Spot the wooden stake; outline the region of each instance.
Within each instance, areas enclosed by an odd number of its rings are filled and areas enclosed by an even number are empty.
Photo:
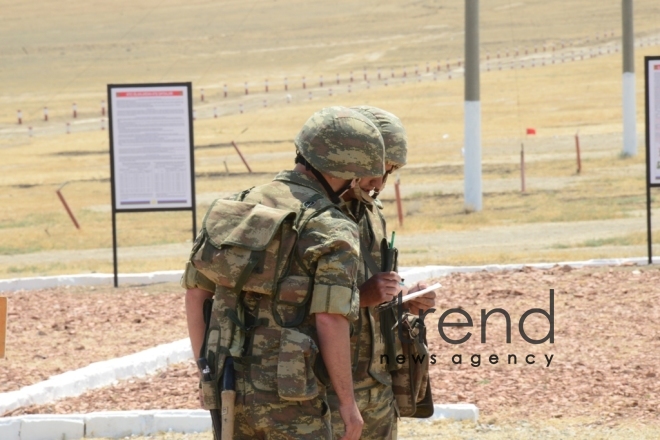
[[[399,223],[399,227],[403,228],[403,213],[401,197],[400,192],[400,178],[397,173],[397,177],[394,185],[396,202],[398,218]]]
[[[231,142],[241,159],[245,165],[249,173],[252,173],[252,171],[249,165],[246,160],[242,154],[240,150],[234,141]]]
[[[56,190],[56,192],[59,198],[68,214],[74,225],[80,231],[80,227],[74,215],[70,209],[68,205],[60,191],[61,188]]]
[[[0,297],[0,359],[4,358],[5,356],[7,320],[7,297]]]
[[[579,131],[575,136],[576,153],[577,157],[577,174],[581,174],[581,159],[580,148],[579,135]]]
[[[524,150],[524,144],[521,143],[520,161],[521,181],[521,192],[525,192],[525,171]]]

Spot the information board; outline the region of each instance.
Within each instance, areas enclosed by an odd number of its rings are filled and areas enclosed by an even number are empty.
[[[660,58],[654,57],[646,57],[646,75],[647,85],[646,89],[647,115],[647,158],[649,169],[649,184],[654,185],[660,185]]]
[[[112,229],[114,285],[118,285],[117,229],[116,214],[121,212],[192,211],[192,236],[194,241],[196,233],[196,220],[192,107],[192,83],[108,85],[111,193],[112,199]]]
[[[111,179],[112,183],[113,207],[115,211],[138,211],[191,209],[194,202],[194,183],[191,84],[187,83],[166,84],[108,85],[108,94],[110,125]]]

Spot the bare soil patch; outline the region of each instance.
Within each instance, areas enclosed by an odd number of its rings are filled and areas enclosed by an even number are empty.
[[[110,286],[57,288],[37,291],[19,291],[8,294],[8,320],[6,358],[0,360],[0,392],[12,391],[47,379],[51,376],[86,366],[91,363],[132,354],[160,344],[172,342],[187,336],[184,305],[184,290],[177,285],[173,283],[144,286],[121,286],[116,289]]]
[[[660,314],[657,285],[660,281],[660,270],[652,267],[616,267],[573,269],[558,266],[550,270],[525,269],[511,272],[455,274],[439,280],[443,285],[438,298],[437,311],[426,318],[430,351],[436,361],[431,370],[435,401],[439,403],[469,402],[478,405],[483,425],[513,424],[509,432],[532,432],[516,423],[527,420],[581,427],[656,426],[660,411],[659,356],[660,340],[656,330]],[[59,320],[64,323],[75,315],[74,310],[86,309],[84,327],[79,319],[75,333],[65,333],[59,345],[53,344],[48,337],[33,335],[18,342],[16,317],[10,317],[8,359],[1,363],[0,374],[7,378],[6,389],[14,389],[31,382],[39,365],[27,373],[19,369],[25,361],[29,366],[37,354],[48,354],[53,358],[43,360],[44,365],[55,365],[40,376],[79,367],[86,362],[122,355],[145,347],[148,339],[155,343],[167,342],[185,336],[182,294],[173,284],[140,288],[123,288],[116,292],[69,292],[52,290],[34,293],[19,292],[10,296],[10,312],[17,310],[15,304],[32,304],[31,308],[23,306],[28,316],[22,323],[43,320],[44,328],[51,328],[53,304],[60,306]],[[11,414],[40,413],[72,413],[107,410],[196,408],[196,372],[192,361],[174,366],[150,377],[134,379],[50,404],[18,409]],[[525,311],[534,308],[549,310],[549,289],[554,289],[554,343],[530,344],[524,341],[518,330],[518,322]],[[470,330],[472,337],[462,345],[450,345],[440,338],[436,324],[444,311],[459,306],[472,317],[474,327],[446,329],[446,335],[457,340]],[[497,313],[488,319],[486,343],[481,343],[481,309],[490,310],[501,307],[511,315],[511,344],[506,343],[505,319]],[[525,332],[530,338],[541,339],[548,333],[548,320],[532,314],[525,322]],[[86,342],[88,335],[84,328],[102,328],[106,322],[113,322],[111,336],[103,344]],[[41,297],[74,298],[75,307],[64,308],[53,300],[50,308],[37,306]],[[137,315],[133,306],[141,302],[149,313]],[[462,365],[454,365],[452,356],[462,354]],[[461,315],[451,314],[446,322],[455,322]],[[114,308],[98,307],[99,302],[115,304]],[[497,365],[490,364],[491,354],[499,356]],[[510,354],[516,355],[517,364],[508,363]],[[138,340],[141,345],[126,346],[129,340]],[[17,346],[24,361],[17,362]],[[84,345],[86,350],[74,351],[78,345]],[[486,427],[482,434],[497,431]],[[543,425],[538,431],[543,434],[548,426]],[[549,367],[545,356],[553,356]]]

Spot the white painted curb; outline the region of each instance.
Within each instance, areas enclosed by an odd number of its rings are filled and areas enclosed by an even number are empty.
[[[153,410],[149,411],[101,412],[85,414],[59,415],[30,415],[0,419],[0,440],[38,440],[94,438],[102,437],[121,438],[133,435],[153,435],[159,432],[193,433],[210,431],[212,425],[208,410]],[[469,420],[477,422],[479,412],[476,406],[470,404],[436,405],[433,416],[429,420],[442,419]]]
[[[512,270],[519,270],[524,267],[528,267],[538,269],[549,269],[556,266],[569,266],[573,268],[609,266],[632,265],[648,265],[648,257],[641,257],[639,258],[601,259],[595,259],[584,261],[579,261],[552,263],[515,264],[499,265],[495,264],[478,266],[435,266],[413,267],[401,267],[399,271],[406,285],[411,285],[424,280],[446,276],[452,273],[468,273],[485,271],[490,272],[494,272]],[[660,264],[660,257],[653,257],[653,264]]]
[[[166,367],[192,358],[192,350],[189,339],[186,338],[175,342],[161,345],[130,355],[105,361],[93,363],[85,367],[54,376],[45,381],[24,387],[17,391],[0,394],[0,415],[18,408],[31,405],[48,403],[66,397],[78,396],[88,390],[107,386],[119,380],[139,376],[144,376]]]
[[[0,280],[0,292],[23,290],[33,290],[67,286],[90,285],[112,285],[114,281],[114,274],[82,274],[78,275],[69,275],[5,279]],[[159,271],[150,273],[118,274],[118,281],[120,285],[125,284],[148,284],[166,282],[179,282],[183,272],[182,270],[175,270],[171,271]]]
[[[646,265],[649,260],[645,257],[637,258],[607,259],[598,259],[582,261],[551,263],[518,264],[498,265],[466,266],[442,266],[400,267],[400,273],[405,279],[407,284],[413,284],[419,281],[431,278],[445,276],[451,273],[460,273],[486,271],[520,270],[524,266],[541,269],[548,269],[556,265],[566,265],[576,268],[582,267],[613,266],[627,264]],[[69,275],[27,278],[0,279],[0,292],[23,290],[33,290],[67,286],[90,285],[112,285],[114,278],[113,274],[83,274],[79,275]],[[165,282],[178,282],[183,274],[183,270],[173,270],[148,273],[118,274],[119,284],[147,284]],[[653,264],[660,264],[660,257],[654,257]]]
[[[452,419],[459,420],[470,420],[476,423],[479,417],[479,409],[474,404],[434,404],[434,413],[430,420]]]

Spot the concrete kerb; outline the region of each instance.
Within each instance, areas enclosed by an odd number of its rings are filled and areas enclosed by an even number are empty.
[[[88,438],[120,438],[136,435],[152,435],[163,432],[193,433],[210,431],[212,426],[210,415],[206,410],[153,410],[149,411],[133,411],[99,412],[84,414],[58,415],[29,415],[0,419],[0,438],[4,440],[51,440],[57,438],[73,439]],[[449,419],[478,421],[479,410],[475,405],[468,404],[440,405],[435,404],[433,416],[428,420]]]
[[[519,270],[525,267],[537,269],[549,269],[556,266],[568,266],[574,268],[611,266],[632,265],[648,265],[648,258],[644,257],[639,258],[603,259],[596,259],[584,261],[579,261],[552,263],[542,263],[520,264],[468,266],[435,266],[413,267],[400,267],[399,271],[401,275],[405,280],[405,284],[410,286],[420,281],[435,278],[443,277],[453,273],[469,273],[485,271],[490,272]],[[653,264],[660,264],[660,257],[653,257]]]
[[[461,273],[468,272],[518,270],[525,266],[540,269],[547,269],[557,265],[567,265],[575,268],[592,266],[643,265],[647,264],[648,260],[645,256],[638,258],[606,259],[598,259],[582,261],[546,263],[469,266],[439,266],[405,267],[400,268],[400,273],[406,279],[406,284],[410,285],[425,279],[445,276],[451,273]],[[65,286],[94,285],[111,285],[114,279],[113,274],[83,274],[79,275],[71,275],[25,278],[0,279],[0,292],[23,290],[35,290]],[[119,274],[118,277],[120,284],[146,284],[166,282],[179,282],[183,271],[178,269],[171,271],[161,271],[149,273]],[[652,262],[656,264],[660,263],[660,257],[655,257]]]
[[[51,288],[65,286],[75,286],[84,285],[88,286],[97,285],[112,285],[114,281],[114,274],[81,274],[79,275],[69,275],[6,279],[0,281],[0,292],[14,291],[19,290],[33,290]],[[166,282],[178,282],[183,272],[182,270],[176,270],[172,271],[161,271],[149,273],[118,274],[118,280],[120,285],[131,284],[148,284]]]
[[[77,396],[91,389],[107,386],[119,380],[146,375],[173,364],[181,362],[191,358],[192,351],[189,339],[186,338],[169,344],[163,344],[135,354],[100,362],[93,363],[85,367],[54,376],[45,381],[24,387],[17,391],[0,394],[0,415],[24,406],[48,403],[66,397]]]

